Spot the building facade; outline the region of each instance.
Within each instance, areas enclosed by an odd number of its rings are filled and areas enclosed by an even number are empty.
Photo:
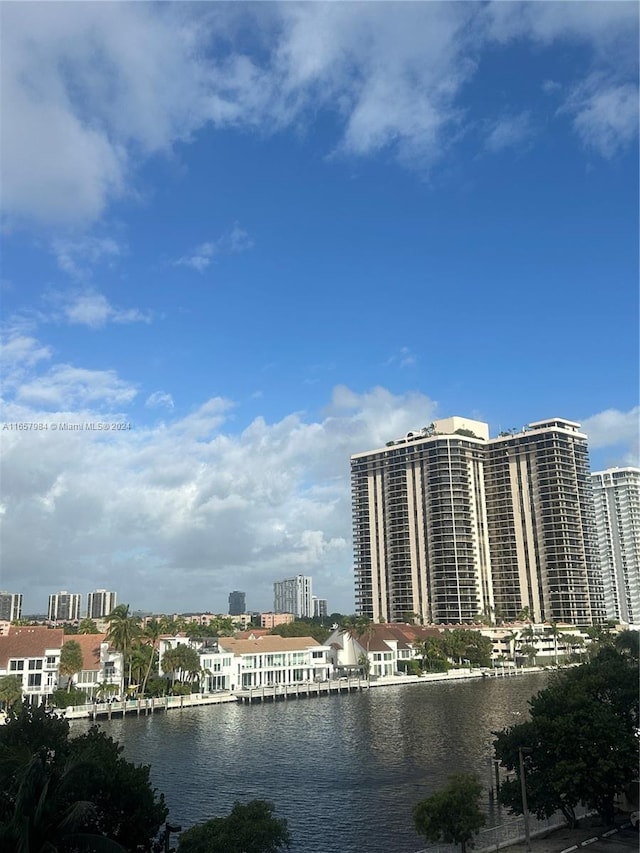
[[[70,593],[66,591],[61,591],[49,596],[48,611],[48,620],[51,622],[73,622],[80,620],[82,594]]]
[[[293,613],[296,618],[313,616],[312,589],[312,577],[297,574],[296,577],[279,581],[274,583],[274,613]]]
[[[327,601],[328,600],[314,596],[312,597],[313,617],[323,619],[327,617]]]
[[[421,622],[474,622],[482,612],[491,612],[493,607],[483,473],[484,450],[489,428],[484,423],[450,417],[390,443],[381,449],[352,456],[351,466],[356,612],[375,621],[404,622],[414,613]]]
[[[492,440],[486,423],[456,417],[443,419],[374,451],[351,456],[351,469],[356,612],[377,621],[401,622],[417,616],[422,623],[470,623],[483,619],[514,619],[526,607],[534,621],[559,621],[582,625],[604,620],[604,603],[598,558],[586,436],[579,432],[579,425],[559,418],[533,423],[519,433],[505,433]]]
[[[493,585],[496,609],[505,620],[514,620],[525,607],[535,622],[553,621],[581,625],[603,622],[605,618],[601,573],[598,553],[586,434],[580,432],[580,424],[563,419],[556,418],[532,423],[519,433],[502,435],[488,442],[485,457],[485,477]]]
[[[23,595],[20,593],[9,593],[5,591],[0,591],[0,621],[12,622],[21,619],[22,615],[22,609]]]
[[[592,473],[596,526],[603,581],[606,615],[608,619],[634,626],[640,626],[640,469],[626,466]]]
[[[246,613],[246,599],[245,592],[236,590],[231,592],[228,599],[228,612],[230,616],[238,616]]]
[[[114,610],[117,604],[117,596],[116,592],[100,589],[87,594],[87,609],[86,613],[88,619],[104,619]]]

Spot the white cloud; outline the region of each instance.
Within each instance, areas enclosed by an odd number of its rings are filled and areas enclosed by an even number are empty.
[[[613,409],[609,409],[591,416],[582,421],[582,429],[588,436],[591,449],[615,448],[619,451],[615,455],[617,461],[610,464],[620,464],[621,455],[623,464],[639,466],[640,462],[640,407],[635,407],[626,412]]]
[[[532,137],[533,130],[530,113],[526,111],[519,114],[503,116],[495,122],[490,125],[485,142],[485,148],[491,153],[499,153],[508,148],[515,147],[519,148]]]
[[[604,78],[599,74],[594,74],[572,90],[563,109],[572,114],[574,127],[584,144],[606,158],[612,158],[633,141],[638,134],[638,84],[618,82]]]
[[[224,608],[231,578],[246,585],[250,607],[270,607],[273,580],[291,572],[304,571],[314,575],[317,594],[328,596],[331,607],[352,609],[352,565],[349,496],[349,454],[373,446],[434,419],[434,405],[423,395],[396,396],[380,388],[363,395],[338,387],[325,417],[311,422],[296,413],[270,425],[259,417],[237,434],[228,430],[233,403],[214,397],[190,415],[155,427],[135,426],[131,431],[108,434],[66,432],[3,436],[2,476],[5,513],[0,520],[6,573],[2,582],[29,593],[28,609],[42,609],[46,591],[74,579],[74,588],[89,589],[106,573],[120,597],[134,606],[179,609],[198,607]],[[45,420],[48,412],[34,406],[39,396],[33,389],[64,387],[66,393],[50,394],[42,403],[67,402],[79,379],[60,369],[18,396],[9,413],[17,419]],[[89,395],[76,395],[80,409],[64,409],[66,419],[82,422],[106,418],[85,404]],[[112,375],[102,377],[102,388],[120,389]],[[95,386],[99,376],[84,374],[85,384]],[[113,406],[121,406],[121,394],[112,393]]]
[[[135,193],[135,171],[151,155],[170,151],[177,141],[189,142],[205,124],[271,132],[291,126],[304,132],[319,112],[330,111],[339,124],[333,152],[361,156],[386,151],[408,166],[427,169],[445,155],[465,128],[460,96],[491,43],[526,38],[545,46],[563,39],[587,44],[600,72],[616,68],[622,84],[636,67],[637,7],[631,3],[499,3],[452,3],[150,4],[143,3],[7,4],[3,12],[2,49],[3,104],[2,141],[3,204],[9,217],[85,227],[98,220],[113,199]],[[628,123],[616,124],[609,112],[616,103],[628,110],[626,91],[586,105],[591,118],[582,118],[575,127],[585,139],[584,122],[602,124],[627,139]],[[206,269],[212,254],[190,254],[194,269]],[[251,56],[243,52],[248,31],[260,48]]]
[[[214,240],[205,242],[195,247],[191,252],[174,262],[175,266],[185,266],[201,272],[208,268],[216,256],[226,253],[234,254],[246,251],[252,248],[254,244],[246,231],[236,222],[230,231]]]
[[[174,402],[172,396],[166,392],[156,391],[147,397],[145,404],[148,408],[161,408],[174,409]]]
[[[134,386],[119,378],[114,370],[90,370],[63,364],[54,366],[46,373],[20,385],[17,391],[16,398],[20,403],[40,407],[49,411],[69,411],[75,408],[83,408],[88,406],[103,407],[121,406],[131,402],[138,392]]]
[[[115,259],[119,258],[122,253],[122,248],[114,238],[91,236],[87,235],[80,238],[72,239],[57,238],[52,241],[52,250],[55,256],[59,267],[77,281],[84,279],[90,274],[91,268],[101,263],[106,262],[108,266],[112,266]]]
[[[150,315],[135,308],[129,309],[118,308],[111,305],[104,295],[94,290],[88,290],[80,292],[58,293],[52,297],[54,302],[59,306],[60,318],[69,324],[83,325],[94,330],[103,327],[108,323],[125,324],[140,322],[151,323]]]

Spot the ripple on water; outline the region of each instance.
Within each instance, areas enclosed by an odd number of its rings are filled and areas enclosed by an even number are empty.
[[[412,828],[412,804],[444,784],[454,772],[477,772],[487,789],[492,782],[488,748],[493,731],[513,724],[526,709],[528,699],[546,684],[545,673],[518,678],[473,680],[468,682],[424,684],[372,689],[361,693],[250,706],[224,704],[105,722],[104,729],[124,746],[127,759],[151,765],[152,783],[165,794],[173,820],[185,826],[228,812],[235,800],[272,799],[278,815],[288,818],[296,853],[412,853],[425,844]],[[89,725],[80,721],[73,723],[73,732],[80,732]]]

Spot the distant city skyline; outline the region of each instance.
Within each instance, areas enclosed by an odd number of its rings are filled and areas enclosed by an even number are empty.
[[[491,436],[540,418],[564,417],[580,423],[589,443],[592,471],[638,464],[638,4],[622,2],[523,2],[326,3],[4,3],[0,61],[4,92],[0,162],[2,231],[0,417],[0,588],[24,592],[24,612],[45,611],[52,590],[118,589],[118,602],[154,611],[225,610],[230,589],[246,590],[256,611],[271,608],[273,580],[308,574],[333,611],[354,612],[349,457],[459,412],[489,424]],[[144,43],[144,63],[132,46]]]

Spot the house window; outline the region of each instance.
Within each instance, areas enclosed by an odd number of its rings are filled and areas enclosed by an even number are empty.
[[[323,655],[323,651],[313,651],[312,654],[312,658],[315,659],[322,659]]]
[[[30,659],[28,663],[28,670],[42,670],[43,659]]]
[[[46,661],[47,668],[48,667],[55,667],[56,665],[56,657],[54,656],[47,656]]]
[[[10,663],[10,671],[24,671],[24,660],[11,660]]]
[[[28,676],[28,687],[40,687],[41,685],[42,677],[41,673],[30,673]]]
[[[104,665],[104,670],[105,678],[113,677],[115,674],[115,663],[111,661],[107,661]]]

